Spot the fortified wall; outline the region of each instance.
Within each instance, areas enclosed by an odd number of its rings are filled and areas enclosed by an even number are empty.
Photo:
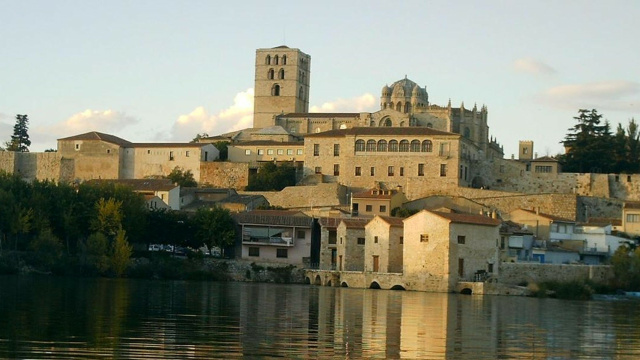
[[[346,187],[335,183],[322,183],[322,184],[307,186],[293,186],[284,188],[282,191],[267,191],[261,192],[257,191],[247,192],[242,192],[243,194],[262,195],[267,199],[272,206],[279,206],[285,208],[297,208],[310,209],[322,207],[337,207],[346,202]]]
[[[219,188],[232,188],[238,190],[242,190],[248,185],[249,169],[249,163],[217,162],[200,162],[200,178],[198,182],[201,186],[204,185]]]

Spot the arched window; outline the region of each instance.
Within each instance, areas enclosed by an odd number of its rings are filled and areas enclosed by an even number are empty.
[[[304,100],[304,91],[302,85],[299,89],[299,92],[298,97],[302,100]]]
[[[374,140],[368,140],[366,146],[366,151],[369,152],[375,152],[376,150],[376,141]]]
[[[284,69],[280,69],[279,72],[279,79],[284,79],[285,77]]]
[[[282,65],[286,65],[287,59],[286,55],[283,55],[282,58]]]
[[[467,127],[465,127],[464,130],[464,137],[469,138],[470,138],[470,129]]]
[[[267,55],[265,61],[266,64],[269,65],[271,64],[271,56],[269,55]]]
[[[420,152],[421,145],[419,140],[412,140],[410,146],[410,151],[413,152]]]
[[[274,69],[270,69],[268,72],[268,79],[272,80],[273,78],[274,80]]]
[[[272,88],[272,96],[280,96],[280,85],[276,84],[274,84]]]
[[[422,152],[432,152],[432,142],[429,140],[424,140],[422,143]]]
[[[356,152],[360,152],[365,151],[365,144],[364,140],[360,139],[355,142],[355,150]]]
[[[387,150],[387,141],[385,140],[379,140],[377,144],[377,152],[386,152]]]
[[[402,104],[403,103],[399,102],[396,105],[396,110],[401,112],[402,110]]]
[[[408,102],[406,102],[404,107],[404,111],[405,113],[409,113],[411,108],[411,104]]]
[[[398,144],[397,140],[390,140],[388,144],[388,151],[391,152],[397,152],[398,150]]]
[[[410,145],[408,140],[401,140],[399,144],[399,151],[402,152],[409,152],[409,145]]]
[[[274,58],[274,64],[277,65],[278,65],[279,59],[278,55],[275,55]]]
[[[383,109],[386,109],[387,107],[387,103],[383,103],[382,105]]]
[[[370,121],[370,127],[375,127],[375,121],[371,120],[373,121]]]
[[[429,122],[428,124],[427,122],[427,128],[433,128],[433,124]]]
[[[384,126],[386,127],[390,127],[392,126],[392,122],[391,120],[387,118],[385,121]]]

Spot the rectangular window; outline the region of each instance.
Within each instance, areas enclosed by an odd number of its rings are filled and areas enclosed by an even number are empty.
[[[287,155],[292,155],[294,154],[293,149],[287,149]]]
[[[375,167],[371,167],[370,170],[370,174],[371,176],[375,176]]]
[[[246,149],[245,151],[245,155],[251,155],[251,150],[250,149]]]
[[[259,257],[260,255],[260,248],[258,247],[249,247],[248,251],[248,255],[252,257]]]
[[[313,147],[313,153],[314,151],[313,155],[315,156],[319,156],[320,149],[320,145],[318,144],[314,144]]]
[[[334,144],[333,149],[334,156],[339,156],[340,148],[340,144]]]
[[[403,240],[404,240],[403,236],[400,236],[399,239],[399,244],[403,244]]]
[[[303,230],[298,230],[297,233],[297,238],[300,239],[304,239],[305,237],[305,233],[307,233]]]
[[[399,176],[404,176],[404,167],[400,167],[399,172]]]
[[[151,150],[147,150],[147,154],[151,154]]]
[[[339,164],[334,164],[334,176],[339,176],[340,173],[339,168]]]
[[[388,176],[394,176],[394,167],[392,166],[388,166]]]
[[[449,143],[440,143],[439,150],[439,156],[449,156]]]
[[[464,277],[464,259],[460,258],[458,260],[458,274],[460,277]]]
[[[288,258],[288,249],[277,249],[277,253],[276,254],[277,258]]]
[[[189,157],[190,155],[190,151],[186,151],[185,154],[186,157]]]
[[[640,214],[627,214],[626,221],[627,222],[631,223],[635,223],[640,222]]]
[[[107,149],[106,153],[107,151],[107,154],[110,154],[111,153],[111,149]]]
[[[169,153],[169,160],[172,161],[174,160],[174,153],[175,152],[171,151]]]
[[[277,152],[278,155],[284,155],[284,149],[278,149]]]
[[[364,245],[365,243],[365,238],[357,238],[357,244],[360,245]]]
[[[355,167],[355,176],[361,176],[361,167]]]
[[[374,236],[374,243],[376,243],[377,245],[378,241],[378,236]]]
[[[331,244],[336,244],[337,242],[337,232],[334,230],[330,230],[329,233],[328,243]]]
[[[274,150],[272,149],[267,149],[267,155],[274,155]]]
[[[536,165],[534,169],[534,172],[539,173],[551,173],[552,171],[552,166],[540,166]],[[616,180],[617,182],[619,178],[616,175]]]
[[[264,155],[264,149],[258,149],[257,151],[258,155]]]
[[[365,207],[365,211],[367,212],[371,212],[373,211],[372,209],[372,205],[366,205]]]
[[[418,164],[418,176],[424,176],[424,164]]]
[[[297,155],[303,155],[303,149],[298,149],[297,151]]]
[[[380,205],[379,210],[382,213],[386,213],[386,205]]]
[[[322,174],[322,170],[321,167],[315,167],[315,174]]]
[[[462,236],[461,235],[457,236],[457,243],[460,244],[465,244],[466,240],[466,236]]]
[[[75,150],[79,150],[80,146],[79,144],[75,144]]]
[[[445,164],[441,164],[440,167],[440,175],[441,177],[445,177],[447,174],[447,165]]]
[[[420,237],[420,242],[421,242],[425,243],[429,241],[429,237],[428,234],[421,234]]]

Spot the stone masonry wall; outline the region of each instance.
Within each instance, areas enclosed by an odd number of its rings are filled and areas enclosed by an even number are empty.
[[[603,265],[562,265],[550,264],[528,263],[511,263],[505,262],[500,264],[498,279],[499,283],[515,285],[522,283],[538,283],[546,281],[557,281],[561,282],[590,280],[599,283],[605,283],[614,277],[612,267]]]
[[[4,151],[0,151],[0,171],[5,172],[11,174],[13,174],[15,169],[15,152]]]
[[[269,202],[273,206],[279,206],[285,208],[302,208],[300,209],[338,206],[345,202],[346,194],[346,187],[335,183],[325,183],[321,184],[308,186],[297,186],[287,187],[279,192],[259,192],[255,191],[249,192],[241,192],[245,194],[263,195]]]
[[[205,185],[220,188],[232,188],[238,190],[242,190],[248,185],[249,171],[249,163],[217,162],[201,162],[200,171],[200,179],[197,180],[200,186]]]

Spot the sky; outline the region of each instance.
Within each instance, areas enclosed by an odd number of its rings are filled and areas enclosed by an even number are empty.
[[[379,110],[379,98],[382,87],[406,76],[428,90],[430,103],[445,106],[450,99],[453,106],[488,106],[490,134],[505,148],[505,158],[517,153],[518,140],[534,140],[534,151],[540,156],[562,153],[561,142],[580,108],[597,109],[614,127],[640,117],[640,1],[321,1],[180,1],[0,0],[0,145],[10,139],[16,114],[28,114],[31,152],[55,148],[57,139],[97,130],[135,142],[177,141],[186,143],[202,132],[215,135],[252,126],[255,49],[284,45],[297,48],[311,56],[310,112],[354,112]]]

